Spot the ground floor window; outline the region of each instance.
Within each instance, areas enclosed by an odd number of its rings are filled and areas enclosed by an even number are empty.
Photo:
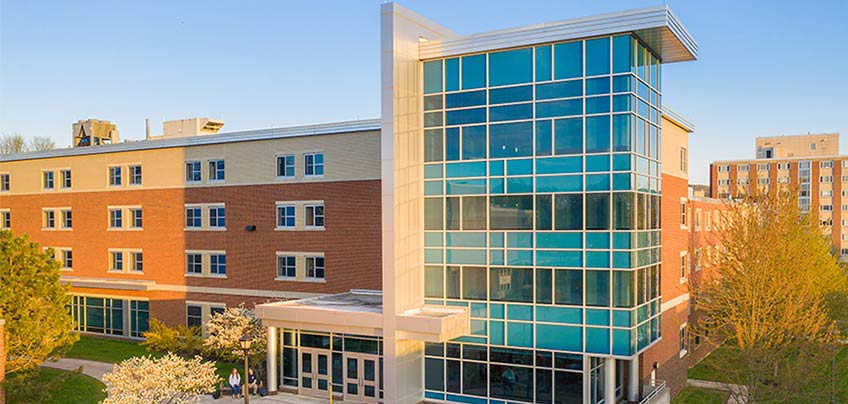
[[[141,333],[148,331],[149,311],[149,302],[143,301],[127,300],[101,297],[79,296],[74,295],[68,308],[73,318],[76,331],[112,335],[121,335],[135,337],[141,337]]]

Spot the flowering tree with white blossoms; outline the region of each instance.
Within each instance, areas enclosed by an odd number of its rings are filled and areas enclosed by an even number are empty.
[[[253,338],[250,351],[250,356],[253,361],[261,361],[264,356],[266,347],[266,335],[260,319],[255,316],[255,312],[241,305],[237,307],[226,308],[222,313],[213,314],[207,323],[208,336],[204,343],[205,347],[216,352],[222,357],[233,362],[243,359],[243,353],[239,341],[245,334]]]
[[[221,380],[217,373],[213,362],[204,362],[198,355],[191,359],[186,359],[170,353],[159,359],[149,357],[133,357],[115,365],[112,372],[105,374],[103,378],[108,396],[102,404],[146,404],[150,403],[163,404],[180,404],[199,403],[201,395],[213,392]]]

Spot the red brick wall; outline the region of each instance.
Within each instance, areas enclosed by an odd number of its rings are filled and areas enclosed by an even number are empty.
[[[129,280],[152,280],[159,284],[169,285],[310,293],[339,293],[355,288],[381,290],[381,224],[379,179],[356,181],[320,182],[239,186],[215,186],[181,189],[126,190],[99,192],[68,192],[4,197],[2,207],[12,209],[12,231],[18,234],[29,234],[33,240],[45,246],[72,248],[74,256],[74,271],[62,273],[67,276]],[[178,325],[185,321],[185,299],[200,300],[228,304],[266,302],[266,298],[211,294],[198,297],[179,292],[73,288],[71,292],[98,295],[148,298],[151,302],[150,315]],[[323,200],[325,205],[325,229],[312,231],[274,231],[276,218],[275,201]],[[326,261],[325,282],[276,282],[276,251],[307,252],[323,252]],[[226,231],[184,231],[184,203],[225,203],[227,210]],[[185,250],[225,250],[227,254],[227,279],[185,277]],[[108,273],[108,248],[142,249],[144,256],[144,274]],[[141,205],[143,210],[143,230],[108,230],[108,206]],[[42,230],[42,207],[72,207],[74,230]],[[247,225],[257,226],[255,231],[244,230]]]

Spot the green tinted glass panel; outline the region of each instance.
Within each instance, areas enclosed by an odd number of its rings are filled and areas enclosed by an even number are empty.
[[[578,173],[583,170],[582,157],[560,157],[558,158],[544,158],[536,159],[536,174],[547,174],[570,173]]]
[[[610,149],[610,118],[607,114],[603,116],[586,117],[586,153],[608,152]]]
[[[531,82],[533,79],[533,49],[531,48],[513,50],[498,52],[493,52],[489,54],[489,86],[496,86],[516,84]]]
[[[574,324],[582,324],[582,309],[577,308],[550,306],[537,306],[536,311],[537,321],[542,322],[548,322]]]
[[[536,206],[535,210],[536,214],[536,230],[552,230],[552,195],[536,195]]]
[[[586,305],[591,306],[609,306],[610,300],[609,291],[610,293],[610,271],[602,271],[586,270]]]
[[[563,79],[579,77],[583,75],[583,43],[578,41],[569,43],[558,44],[554,45],[554,79]]]
[[[544,120],[542,121],[536,121],[536,156],[551,156],[553,149],[552,124],[552,120]]]
[[[513,123],[490,125],[489,129],[490,141],[490,158],[501,158],[510,157],[531,156],[533,151],[533,122],[521,122],[519,123]]]
[[[551,79],[552,75],[552,47],[548,45],[546,46],[540,46],[535,48],[536,70],[536,74],[535,81],[546,81]]]
[[[536,347],[540,349],[550,349],[571,351],[582,352],[582,340],[583,342],[582,329],[579,327],[565,326],[542,324],[537,324],[536,327],[538,337]]]
[[[523,323],[507,322],[507,346],[529,347],[533,347],[533,325],[528,323]]]
[[[425,94],[436,93],[442,91],[442,60],[424,62],[424,90]]]
[[[583,195],[579,194],[561,194],[555,196],[555,230],[583,230]]]
[[[583,243],[582,240],[582,232],[555,232],[553,233],[541,232],[536,234],[537,241],[536,242],[537,248],[562,248],[577,249],[582,248]]]
[[[460,142],[460,137],[459,128],[447,128],[445,131],[445,160],[450,161],[454,161],[459,160]]]
[[[612,41],[613,51],[613,73],[621,73],[630,71],[631,57],[630,38],[628,34],[614,37]]]
[[[444,298],[444,268],[440,266],[425,266],[425,297]]]
[[[529,303],[533,301],[533,270],[526,268],[490,268],[489,274],[490,282],[490,300],[498,301],[519,302],[525,302]],[[506,284],[510,285],[509,289],[501,286]]]
[[[609,230],[610,208],[610,193],[592,193],[590,194],[586,194],[586,198],[585,202],[586,206],[586,213],[585,226],[587,230]]]
[[[443,161],[443,133],[442,129],[431,129],[424,131],[425,150],[424,151],[425,162]]]
[[[610,330],[605,328],[596,328],[586,327],[586,352],[602,354],[609,354],[610,350],[610,338],[609,334]]]
[[[571,80],[562,82],[543,84],[536,85],[536,99],[541,100],[561,98],[577,97],[583,95],[583,80]]]
[[[445,59],[445,91],[455,91],[459,90],[459,59],[457,58]]]
[[[609,74],[610,70],[610,37],[605,37],[603,38],[592,39],[586,41],[586,76]]]
[[[566,154],[579,154],[583,152],[583,118],[575,118],[571,119],[559,119],[554,122],[555,146],[555,154],[559,155]]]
[[[461,75],[462,79],[462,90],[486,87],[486,56],[484,53],[479,55],[467,56],[462,58],[462,71]]]

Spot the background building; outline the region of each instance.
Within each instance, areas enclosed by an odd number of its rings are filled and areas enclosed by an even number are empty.
[[[822,225],[829,229],[834,246],[844,258],[848,255],[848,217],[844,217],[848,211],[848,156],[838,155],[839,134],[819,134],[813,135],[783,136],[757,139],[757,154],[774,157],[745,160],[714,161],[710,168],[710,186],[712,197],[720,199],[733,199],[763,193],[773,193],[784,187],[798,190],[799,204],[803,211],[817,211]]]

